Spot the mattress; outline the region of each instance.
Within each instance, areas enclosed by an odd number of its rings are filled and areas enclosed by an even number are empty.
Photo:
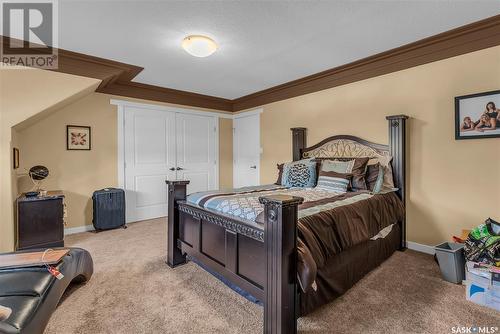
[[[299,282],[303,291],[307,292],[314,288],[317,273],[337,254],[368,241],[375,236],[382,230],[404,219],[404,205],[394,192],[375,194],[365,191],[341,193],[321,190],[313,188],[287,188],[277,185],[265,185],[261,186],[191,194],[187,198],[187,202],[191,204],[245,220],[263,229],[264,213],[264,207],[259,201],[259,197],[275,194],[283,194],[305,198],[304,202],[299,206],[298,237],[298,264]]]

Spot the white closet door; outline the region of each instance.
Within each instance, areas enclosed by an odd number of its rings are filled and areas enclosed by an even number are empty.
[[[165,179],[175,179],[176,175],[175,113],[131,107],[125,107],[124,138],[125,181],[126,199],[127,221],[136,221],[160,217],[167,215],[167,189]]]
[[[211,190],[218,188],[216,157],[217,152],[216,148],[217,142],[217,117],[209,116],[177,113],[176,118],[177,144],[177,178],[191,181],[187,188],[188,193]]]
[[[260,114],[252,114],[254,115],[242,116],[234,119],[233,122],[234,131],[233,138],[233,184],[235,188],[247,186],[254,186],[260,184],[259,176],[260,166]]]

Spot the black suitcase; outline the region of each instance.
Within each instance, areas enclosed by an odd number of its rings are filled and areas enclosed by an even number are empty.
[[[93,225],[96,231],[111,229],[119,227],[126,228],[125,221],[125,194],[124,190],[115,188],[105,188],[94,192],[92,197],[93,203]]]

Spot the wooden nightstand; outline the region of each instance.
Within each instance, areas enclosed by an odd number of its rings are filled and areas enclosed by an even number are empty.
[[[46,196],[28,197],[23,194],[17,198],[17,213],[16,236],[16,249],[18,250],[39,248],[64,247],[64,194],[60,191],[49,191]]]

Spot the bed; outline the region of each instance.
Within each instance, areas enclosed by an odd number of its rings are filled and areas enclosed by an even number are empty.
[[[405,179],[406,175],[406,115],[387,116],[389,131],[389,145],[377,144],[354,136],[338,135],[330,137],[311,147],[306,146],[306,128],[292,128],[292,154],[294,162],[302,159],[391,158],[394,190],[376,194],[366,191],[339,193],[326,193],[318,189],[287,188],[280,185],[270,185],[188,195],[186,189],[189,180],[168,181],[168,230],[167,263],[172,268],[185,263],[189,258],[230,285],[236,290],[248,294],[264,304],[264,333],[297,333],[297,318],[339,297],[370,271],[379,265],[395,251],[406,249]]]

